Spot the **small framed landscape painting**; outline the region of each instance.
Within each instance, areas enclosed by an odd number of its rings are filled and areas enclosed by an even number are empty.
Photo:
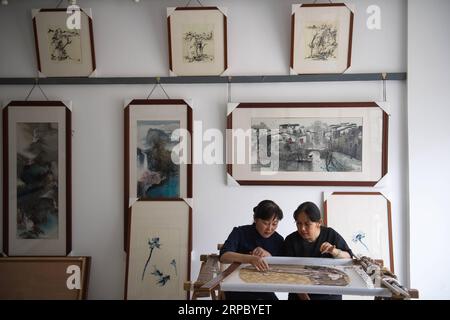
[[[66,9],[33,9],[32,16],[38,69],[40,77],[83,77],[94,76],[96,68],[92,16],[90,9],[80,9],[77,7]]]
[[[221,75],[228,68],[227,55],[227,12],[226,8],[218,7],[169,7],[167,11],[168,39],[169,43],[169,68],[171,76],[204,76]]]
[[[351,66],[353,23],[354,15],[351,9],[345,3],[328,3],[324,4],[292,4],[291,31],[291,74],[342,73]]]

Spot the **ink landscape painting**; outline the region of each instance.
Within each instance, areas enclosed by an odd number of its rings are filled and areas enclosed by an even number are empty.
[[[17,141],[17,235],[17,239],[58,239],[58,214],[59,210],[58,191],[58,123],[16,123]]]
[[[252,171],[259,171],[271,165],[269,159],[277,159],[279,163],[278,171],[294,172],[362,172],[362,137],[363,131],[362,118],[306,118],[251,118],[252,135],[251,139]]]
[[[55,63],[74,63],[81,64],[82,60],[82,56],[81,39],[80,31],[76,29],[70,30],[64,27],[56,26],[49,26],[47,29],[49,52],[50,55],[49,60]]]
[[[165,198],[176,198],[180,197],[180,165],[173,162],[171,154],[173,149],[179,142],[179,136],[174,134],[175,129],[180,129],[180,121],[170,120],[152,121],[147,120],[143,121],[137,121],[137,170],[137,197],[140,199]]]
[[[338,33],[337,22],[311,22],[305,25],[304,37],[305,43],[303,47],[307,49],[303,57],[307,60],[312,60],[329,61],[338,59],[338,47]]]
[[[184,26],[184,30],[182,38],[183,44],[183,61],[186,63],[203,63],[214,62],[215,57],[214,52],[214,24],[191,24]]]

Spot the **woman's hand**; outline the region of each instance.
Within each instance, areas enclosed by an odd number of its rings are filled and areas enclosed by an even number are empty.
[[[320,247],[319,251],[320,249],[321,254],[325,254],[327,253],[332,255],[333,257],[337,255],[339,253],[334,251],[337,250],[335,245],[333,245],[328,242],[324,242]]]
[[[251,255],[261,257],[268,257],[272,255],[267,251],[260,247],[256,247],[253,251],[250,252]]]
[[[250,262],[257,270],[262,272],[267,271],[269,270],[269,266],[265,260],[264,259],[264,258],[257,256],[250,256],[249,264]]]

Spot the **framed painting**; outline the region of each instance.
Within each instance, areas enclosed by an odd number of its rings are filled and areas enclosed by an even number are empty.
[[[330,194],[324,194],[324,222],[327,226],[331,227],[341,234],[355,255],[360,255],[367,256],[373,259],[382,259],[385,266],[394,272],[393,246],[392,236],[391,205],[390,201],[379,192],[334,192]]]
[[[72,256],[70,257],[6,257],[0,258],[0,300],[81,300],[87,299],[90,270],[91,257],[78,257]]]
[[[328,102],[324,103],[228,103],[227,134],[227,161],[228,183],[234,185],[297,185],[374,186],[387,172],[387,152],[388,116],[375,102],[359,102],[337,103]]]
[[[351,9],[345,3],[332,3],[328,4],[292,4],[291,31],[291,60],[290,62],[291,74],[343,73],[351,64],[352,43],[353,23],[354,15]]]
[[[192,132],[192,109],[188,102],[181,100],[171,100],[156,99],[154,100],[132,100],[126,104],[124,121],[125,135],[125,148],[124,152],[125,158],[125,197],[124,201],[125,207],[125,240],[127,236],[127,229],[128,225],[127,216],[129,204],[137,199],[146,200],[192,198],[192,146],[191,142]]]
[[[12,101],[3,108],[3,240],[4,252],[10,256],[66,256],[71,250],[71,114],[70,103],[59,101]]]
[[[37,64],[40,77],[84,77],[93,76],[96,69],[93,30],[91,9],[70,10],[70,6],[68,9],[34,9],[32,12],[32,17],[35,41]]]
[[[168,7],[167,12],[168,40],[169,46],[169,70],[171,76],[205,76],[220,75],[224,73],[228,67],[227,63],[227,9],[220,7]]]
[[[134,300],[149,299],[180,300],[188,298],[188,294],[184,289],[183,284],[190,279],[190,268],[192,212],[191,207],[182,199],[171,201],[137,201],[130,208],[130,227],[128,243],[127,265],[126,270],[125,299]]]

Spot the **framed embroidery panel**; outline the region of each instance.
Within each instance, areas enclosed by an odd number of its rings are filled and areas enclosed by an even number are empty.
[[[324,223],[328,226],[336,230],[345,240],[352,250],[355,255],[367,256],[373,259],[382,259],[385,266],[394,272],[393,246],[392,233],[391,208],[391,202],[379,192],[334,192],[330,194],[324,194]]]
[[[148,299],[183,300],[187,298],[189,294],[183,289],[184,282],[190,280],[190,268],[192,212],[191,208],[184,200],[174,201],[137,201],[130,207],[130,229],[129,233],[125,293],[125,299],[134,300]]]
[[[32,16],[38,69],[40,77],[84,77],[93,76],[96,69],[92,18],[91,9],[70,10],[70,6],[69,9],[33,9]]]
[[[59,101],[12,101],[6,105],[3,111],[3,236],[4,252],[10,256],[35,256],[39,255],[52,256],[66,256],[71,250],[71,115],[70,104]]]
[[[124,200],[125,224],[125,239],[127,238],[128,226],[127,216],[130,202],[136,199],[150,200],[192,198],[192,109],[187,101],[170,99],[139,100],[135,99],[126,104],[124,121],[125,135],[125,148],[124,152],[125,158],[125,196]]]
[[[344,3],[328,4],[292,4],[291,31],[291,74],[342,73],[351,66],[353,23],[354,15],[351,9]]]
[[[78,300],[87,299],[90,271],[91,257],[79,257],[72,256],[68,257],[0,257],[0,300]]]
[[[360,266],[351,259],[312,258],[306,257],[283,257],[275,256],[264,258],[270,267],[269,272],[263,273],[256,270],[253,266],[246,264],[232,264],[223,272],[223,276],[219,280],[221,291],[270,292],[277,292],[344,295],[354,295],[370,297],[391,297],[392,294],[389,289],[374,284],[371,279]]]
[[[228,183],[232,185],[295,185],[374,186],[387,172],[388,115],[374,102],[326,102],[322,103],[228,103],[227,136],[227,161]]]
[[[204,76],[221,75],[228,68],[227,55],[227,12],[226,8],[218,7],[171,7],[167,9],[167,17],[169,52],[169,70],[171,76]]]

